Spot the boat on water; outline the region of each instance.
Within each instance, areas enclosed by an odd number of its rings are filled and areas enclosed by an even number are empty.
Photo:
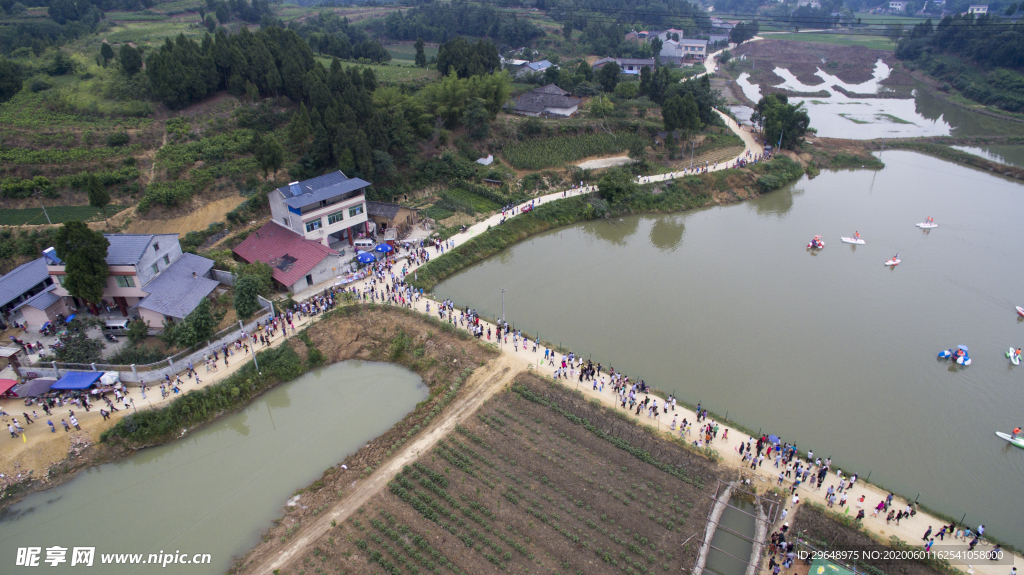
[[[1015,438],[1010,434],[1003,432],[996,432],[995,434],[1002,439],[1019,448],[1024,449],[1024,437],[1017,437]]]
[[[841,237],[841,241],[844,243],[859,245],[864,245],[866,242],[862,239],[855,237]]]
[[[1018,306],[1016,306],[1016,310],[1019,316],[1024,317],[1024,307]]]
[[[958,364],[967,366],[971,364],[971,359],[968,354],[968,348],[964,345],[960,345],[955,349],[951,349],[940,351],[938,354],[938,358],[943,359],[949,359],[951,358]]]
[[[807,246],[807,249],[823,249],[824,245],[820,235],[816,235]]]
[[[1011,347],[1006,353],[1006,357],[1009,358],[1011,363],[1016,366],[1020,365],[1021,357],[1015,348]]]
[[[892,259],[887,261],[883,264],[886,266],[894,266],[898,265],[901,261],[900,259]]]
[[[923,223],[918,223],[917,222],[916,227],[923,229],[929,229],[938,228],[937,224],[933,223],[925,222],[921,222]]]

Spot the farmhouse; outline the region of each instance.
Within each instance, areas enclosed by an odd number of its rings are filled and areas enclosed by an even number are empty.
[[[599,59],[593,63],[592,67],[595,71],[600,69],[605,65],[612,62],[617,63],[622,73],[631,74],[639,74],[644,66],[652,69],[656,66],[653,58],[612,58],[608,57]]]
[[[260,261],[271,266],[273,279],[275,284],[293,294],[337,276],[341,268],[341,257],[339,253],[315,240],[308,239],[274,221],[270,221],[247,238],[233,250],[234,255],[247,263]]]
[[[569,95],[569,93],[553,84],[549,84],[516,97],[508,107],[513,112],[517,114],[535,117],[540,116],[547,116],[568,117],[575,113],[582,100]]]

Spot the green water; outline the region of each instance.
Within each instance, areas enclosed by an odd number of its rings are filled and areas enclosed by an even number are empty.
[[[1024,453],[993,436],[1024,422],[1024,366],[1013,368],[1004,355],[1010,345],[1024,346],[1024,325],[1013,308],[1024,303],[1024,228],[1019,224],[1024,185],[916,153],[885,151],[885,170],[825,172],[753,201],[672,215],[628,217],[569,226],[537,236],[440,283],[436,293],[491,317],[501,314],[501,288],[505,288],[506,317],[525,332],[559,344],[709,409],[756,430],[760,429],[835,460],[846,473],[854,472],[937,509],[975,525],[985,523],[993,535],[1024,546],[1021,523],[1024,504],[1015,495],[1024,476]],[[969,346],[974,365],[964,368],[936,359],[937,352],[960,344]],[[824,236],[826,249],[810,254],[804,247],[816,233]],[[857,230],[868,243],[855,247],[838,241]],[[927,233],[914,225],[932,215],[940,227]],[[882,265],[898,251],[903,263],[893,270]]]
[[[68,483],[27,497],[0,516],[0,573],[40,572],[137,573],[225,573],[234,559],[257,544],[295,491],[315,481],[321,474],[397,422],[429,395],[426,387],[416,374],[392,365],[361,362],[344,362],[310,372],[265,394],[247,408],[169,445],[146,449],[121,461],[84,470]],[[161,553],[212,554],[210,565],[99,565],[101,553],[140,553]],[[31,546],[46,548],[56,546],[68,548],[67,562],[55,569],[41,562],[40,567],[15,567],[17,548]],[[96,547],[95,563],[92,568],[70,567],[72,547]],[[358,479],[359,470],[340,471]]]

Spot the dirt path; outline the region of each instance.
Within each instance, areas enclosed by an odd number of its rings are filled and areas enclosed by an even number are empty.
[[[406,446],[398,455],[373,472],[369,478],[363,480],[337,504],[317,521],[304,529],[301,534],[290,542],[287,549],[248,570],[249,574],[272,575],[298,557],[331,529],[333,523],[341,523],[374,495],[386,487],[387,482],[407,464],[417,459],[420,453],[429,451],[438,441],[453,431],[456,424],[473,414],[489,398],[512,381],[513,377],[524,369],[525,363],[517,357],[503,354],[472,374],[467,386],[467,394],[454,404],[446,417],[418,436],[416,440]]]
[[[583,169],[599,169],[623,165],[635,162],[627,156],[616,156],[613,157],[589,160],[577,164],[577,166]]]

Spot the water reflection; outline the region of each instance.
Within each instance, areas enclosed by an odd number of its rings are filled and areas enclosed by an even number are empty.
[[[664,252],[671,252],[676,250],[682,242],[682,238],[685,232],[685,225],[682,217],[664,217],[655,219],[649,233],[649,238],[652,244],[660,250]]]
[[[1024,146],[1016,145],[987,145],[978,147],[964,146],[951,146],[952,148],[972,154],[988,160],[1013,166],[1024,167]]]
[[[763,216],[775,216],[781,219],[784,216],[792,209],[795,195],[802,195],[803,189],[795,190],[793,185],[785,188],[767,193],[762,196],[759,201],[747,203],[747,206],[755,209],[757,214]],[[801,178],[796,185],[798,185],[805,180]]]
[[[66,484],[28,496],[0,515],[0,558],[12,562],[17,548],[33,545],[96,546],[98,554],[124,548],[146,554],[161,550],[190,549],[213,554],[213,566],[195,572],[211,573],[228,571],[233,557],[254,545],[296,487],[307,485],[330,467],[402,418],[429,394],[418,376],[397,366],[367,363],[361,365],[338,363],[305,375],[268,391],[246,408],[225,417],[172,444],[146,449],[124,460],[86,470]],[[90,571],[99,574],[127,573],[123,568],[96,565]],[[131,573],[185,572],[142,565]],[[46,571],[59,574],[79,571],[66,564]],[[125,502],[145,501],[145,508],[126,506]],[[369,387],[378,397],[365,393]]]
[[[247,417],[243,412],[242,416],[231,419],[227,424],[227,428],[232,430],[240,436],[244,437],[248,436],[250,432],[250,428],[247,422]],[[268,402],[268,412],[270,407]]]
[[[953,136],[1010,135],[1024,134],[1024,124],[983,115],[951,104],[931,96],[922,84],[918,84],[914,92],[915,96],[915,108],[918,114],[930,120],[942,120],[949,125]]]
[[[637,232],[639,225],[639,218],[633,217],[625,218],[611,218],[588,223],[584,224],[582,228],[584,232],[591,236],[618,246],[624,246],[628,243],[626,240]]]

